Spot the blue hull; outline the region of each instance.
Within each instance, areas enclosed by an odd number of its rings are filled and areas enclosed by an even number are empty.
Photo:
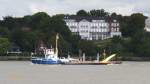
[[[32,63],[37,64],[62,64],[62,62],[58,60],[59,61],[55,61],[50,59],[32,59],[32,61],[31,59]]]

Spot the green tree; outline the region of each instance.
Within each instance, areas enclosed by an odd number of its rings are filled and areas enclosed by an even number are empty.
[[[10,32],[7,27],[0,27],[0,37],[2,37],[9,38],[10,36]]]
[[[77,55],[79,50],[79,43],[81,39],[82,38],[78,35],[72,35],[72,37],[70,38],[72,38],[70,42],[71,44],[71,50],[72,54],[73,54]]]
[[[147,35],[144,30],[142,31],[136,32],[136,33],[132,38],[130,46],[132,46],[131,51],[135,53],[137,57],[138,56],[149,56],[150,55],[149,50],[150,52],[150,42],[149,44],[150,39],[150,35]]]
[[[88,13],[92,16],[99,17],[108,17],[109,15],[110,14],[103,9],[99,9],[101,10],[92,10]]]
[[[3,22],[2,26],[7,27],[8,27],[8,29],[12,30],[12,27],[13,29],[15,25],[13,24],[15,23],[14,18],[10,16],[7,16],[3,18]]]
[[[80,10],[75,14],[78,16],[89,16],[89,14],[84,10]]]
[[[32,16],[31,15],[27,15],[23,17],[23,22],[24,22],[23,26],[28,27],[32,27],[32,23],[33,25],[32,20]]]
[[[124,49],[123,45],[122,44],[122,38],[118,36],[114,36],[111,41],[110,51],[113,53],[121,54]]]
[[[35,32],[27,32],[20,30],[15,30],[12,34],[12,42],[16,43],[21,49],[23,51],[28,51],[29,52],[34,51],[35,45],[37,41],[37,37],[38,38]]]
[[[50,17],[47,13],[43,12],[39,12],[37,13],[33,15],[32,15],[31,19],[32,19],[31,23],[31,27],[34,29],[36,29],[40,30],[46,27],[50,24]]]
[[[7,39],[9,38],[0,38],[0,54],[3,55],[1,54],[6,54],[9,48],[10,44],[9,40]]]
[[[131,37],[135,35],[135,33],[139,31],[143,31],[145,26],[145,21],[146,17],[142,14],[138,13],[134,13],[136,14],[133,14],[129,17],[124,17],[124,21],[121,23],[121,29],[123,36],[130,37],[131,35]]]
[[[82,51],[84,53],[88,56],[92,56],[97,54],[97,47],[92,41],[88,41],[82,40],[79,42],[79,47]]]
[[[111,14],[111,18],[116,19],[117,18],[117,14],[115,12]]]

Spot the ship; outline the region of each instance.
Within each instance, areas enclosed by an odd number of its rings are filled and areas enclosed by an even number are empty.
[[[57,33],[56,38],[56,45],[55,49],[53,48],[48,49],[50,48],[43,48],[44,56],[40,57],[33,57],[31,58],[31,62],[34,64],[52,64],[50,65],[57,64],[62,64],[62,62],[58,57],[58,47],[57,49],[58,43],[57,45],[59,37]]]
[[[46,48],[43,48],[44,56],[40,57],[32,57],[31,60],[33,64],[47,64],[51,65],[55,64],[70,65],[100,65],[115,64],[120,64],[123,62],[119,61],[111,61],[111,59],[113,59],[116,55],[117,54],[113,54],[109,56],[101,61],[96,62],[90,61],[91,62],[84,61],[80,61],[77,59],[70,58],[70,56],[68,56],[68,58],[63,57],[61,58],[58,57],[58,46],[57,48],[58,44],[58,41],[59,37],[57,33],[56,38],[56,44],[55,49],[53,48],[47,49],[49,48],[44,47]]]

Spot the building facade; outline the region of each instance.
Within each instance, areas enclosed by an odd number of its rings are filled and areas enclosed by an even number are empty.
[[[145,21],[145,30],[148,32],[150,32],[150,18],[147,18]]]
[[[81,39],[90,40],[98,40],[102,39],[101,40],[113,37],[114,36],[121,36],[121,31],[120,33],[119,26],[120,26],[118,21],[117,20],[113,20],[109,18],[92,17],[87,17],[71,16],[67,16],[63,19],[65,20],[66,24],[69,28],[73,34],[80,35],[81,37]]]

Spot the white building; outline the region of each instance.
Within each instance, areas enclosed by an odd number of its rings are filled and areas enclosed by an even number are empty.
[[[71,16],[67,16],[63,19],[65,20],[66,24],[69,28],[73,34],[80,35],[81,37],[81,39],[90,40],[97,40],[101,39],[101,40],[113,37],[114,36],[121,36],[121,32],[119,30],[119,22],[116,21],[118,20],[113,20],[109,18],[105,18],[93,17],[87,17]]]
[[[150,18],[148,18],[147,20],[146,18],[145,25],[145,30],[149,32],[150,32]]]

